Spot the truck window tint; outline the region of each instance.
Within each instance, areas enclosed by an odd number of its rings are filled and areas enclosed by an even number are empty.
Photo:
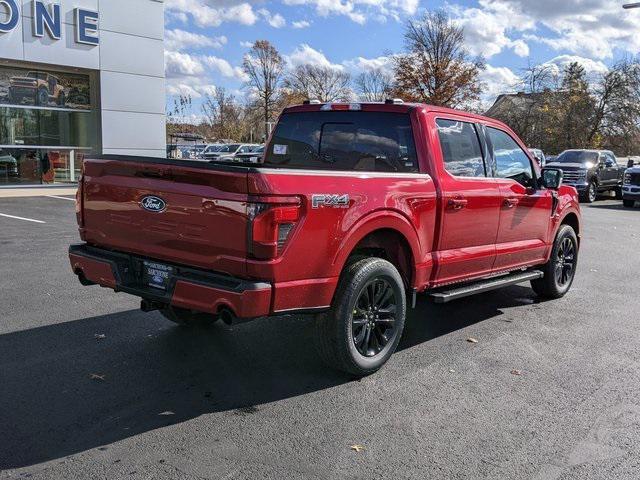
[[[529,158],[516,142],[506,132],[490,127],[487,128],[488,136],[493,148],[496,164],[496,176],[500,178],[506,178],[515,180],[525,186],[533,186],[533,170]]]
[[[378,112],[344,111],[314,112],[286,113],[281,117],[265,156],[264,165],[270,167],[347,171],[400,172],[419,172],[415,146],[409,116],[405,114]]]
[[[474,125],[470,123],[444,119],[436,119],[445,169],[454,176],[465,177],[482,177],[486,176],[485,167],[480,144],[478,136]]]

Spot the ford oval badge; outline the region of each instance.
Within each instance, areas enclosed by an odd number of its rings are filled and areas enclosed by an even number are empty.
[[[163,212],[166,208],[166,202],[162,198],[155,196],[146,196],[141,199],[140,203],[141,207],[148,211],[152,212],[157,213]]]

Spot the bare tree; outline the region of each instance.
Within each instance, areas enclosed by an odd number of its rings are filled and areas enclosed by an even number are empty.
[[[478,100],[482,87],[479,81],[479,73],[486,67],[482,58],[472,58],[464,46],[464,33],[462,28],[454,23],[445,12],[441,11],[427,12],[420,21],[409,21],[404,36],[406,53],[393,57],[396,94],[406,99],[453,107],[464,107]]]
[[[356,78],[354,83],[359,96],[363,101],[370,102],[380,102],[386,100],[391,94],[393,83],[393,76],[380,68],[377,68],[360,73]]]
[[[191,113],[192,105],[192,97],[188,94],[181,94],[174,98],[172,107],[167,114],[167,134],[172,135],[177,135],[182,133],[186,133],[189,129],[191,119],[189,117]]]
[[[229,94],[224,87],[216,87],[214,95],[206,94],[202,106],[202,110],[205,122],[210,127],[211,135],[217,139],[232,139],[237,140],[242,138],[245,133],[245,127],[244,123],[245,109],[237,101],[234,95]]]
[[[269,42],[265,40],[258,40],[244,57],[243,64],[243,71],[249,78],[248,85],[254,92],[257,96],[260,107],[262,109],[265,129],[265,135],[268,136],[269,130],[268,124],[274,117],[274,111],[284,70],[284,63],[283,59],[275,47]]]
[[[286,77],[284,83],[284,87],[291,92],[307,99],[315,99],[325,102],[329,102],[350,99],[351,93],[349,88],[350,80],[350,75],[342,70],[328,66],[322,66],[307,64],[296,66]]]

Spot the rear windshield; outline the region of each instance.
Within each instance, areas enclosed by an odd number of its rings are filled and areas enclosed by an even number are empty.
[[[264,165],[270,167],[324,170],[392,172],[418,172],[418,164],[409,115],[407,114],[376,112],[346,111],[286,113],[281,117],[265,155]]]
[[[559,155],[555,162],[566,163],[585,163],[589,162],[596,163],[598,160],[598,152],[586,151],[565,151]]]

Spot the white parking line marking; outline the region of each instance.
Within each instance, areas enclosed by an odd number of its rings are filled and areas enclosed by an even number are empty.
[[[45,224],[46,222],[38,220],[27,218],[16,216],[5,214],[0,213],[0,216],[10,218],[15,219],[32,222],[36,223]]]
[[[75,198],[71,198],[58,196],[52,195],[47,195],[48,198],[53,198],[58,199],[71,201],[75,202]]]

